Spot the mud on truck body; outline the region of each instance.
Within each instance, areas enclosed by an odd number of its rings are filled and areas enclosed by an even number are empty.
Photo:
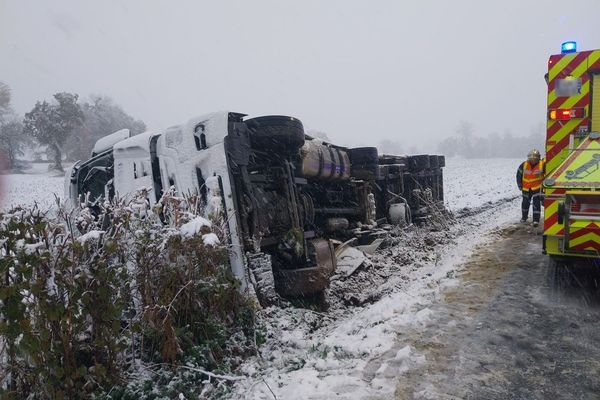
[[[90,160],[74,164],[66,182],[67,195],[74,203],[86,196],[91,207],[95,207],[98,201],[118,195],[122,197],[144,188],[151,188],[147,198],[151,206],[172,186],[179,193],[198,193],[205,202],[207,214],[219,211],[227,221],[231,270],[245,289],[251,282],[262,303],[273,303],[279,296],[294,297],[320,294],[325,290],[336,267],[336,260],[332,239],[344,241],[354,238],[366,244],[384,232],[380,227],[390,223],[403,224],[427,219],[431,207],[443,207],[442,156],[380,156],[374,147],[348,148],[334,145],[305,135],[302,123],[293,117],[269,116],[245,119],[245,114],[221,112],[195,118],[183,125],[171,127],[162,132],[148,132],[131,137],[123,130],[97,141]]]

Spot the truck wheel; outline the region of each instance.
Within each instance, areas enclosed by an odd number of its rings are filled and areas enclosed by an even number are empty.
[[[373,147],[363,147],[359,148],[355,148],[349,149],[348,153],[351,164],[351,174],[354,178],[366,180],[371,180],[376,179],[379,169],[379,158],[377,148]]]
[[[430,168],[434,169],[439,167],[439,159],[437,155],[430,155],[429,158],[429,162]]]
[[[430,168],[430,159],[429,155],[414,155],[416,156],[411,156],[409,159],[409,163],[410,167],[413,172],[416,172],[421,170]]]
[[[351,164],[366,165],[379,164],[379,159],[378,152],[377,148],[373,147],[362,147],[358,148],[352,148],[348,150],[348,154],[350,158]]]
[[[259,302],[263,308],[273,305],[278,305],[280,302],[280,298],[275,289],[274,277],[272,267],[271,257],[269,254],[261,253],[256,253],[252,254],[248,254],[248,265],[252,275],[252,282],[256,292]]]
[[[445,167],[445,156],[441,155],[438,155],[438,167],[442,168]]]
[[[265,148],[279,150],[291,154],[296,152],[304,145],[305,139],[304,130],[301,121],[293,117],[281,116],[264,116],[246,120],[245,122],[250,132],[250,141],[253,148],[261,150]]]

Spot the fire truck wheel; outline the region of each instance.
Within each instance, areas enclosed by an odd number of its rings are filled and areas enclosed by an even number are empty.
[[[570,286],[571,286],[572,273],[570,269],[573,268],[571,264],[567,259],[555,256],[550,256],[548,263],[548,270],[547,275],[548,283],[551,289],[556,292],[561,292]]]
[[[292,117],[280,116],[265,116],[246,120],[245,122],[250,132],[250,139],[252,147],[259,150],[268,149],[272,149],[286,152],[291,154],[297,152],[299,148],[303,146],[305,139],[304,130],[301,121]]]

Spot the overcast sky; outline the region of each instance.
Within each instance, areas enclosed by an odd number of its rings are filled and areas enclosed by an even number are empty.
[[[0,79],[13,88],[13,106],[20,114],[30,110],[37,99],[48,99],[57,91],[75,92],[84,98],[91,94],[107,94],[133,116],[144,120],[151,129],[181,123],[196,115],[226,109],[252,115],[281,114],[299,117],[306,127],[326,132],[333,141],[348,145],[375,145],[385,138],[406,143],[405,148],[421,143],[421,151],[454,132],[460,120],[472,121],[478,134],[510,130],[518,136],[545,122],[545,81],[548,55],[559,52],[561,41],[577,40],[580,49],[600,48],[600,0],[541,1],[525,0],[481,1],[477,0],[361,1],[292,1],[276,0],[214,1],[0,0]]]

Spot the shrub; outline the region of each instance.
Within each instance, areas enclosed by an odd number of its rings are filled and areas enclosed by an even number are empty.
[[[238,285],[229,268],[222,221],[203,219],[197,197],[178,198],[169,192],[152,211],[147,205],[145,193],[141,191],[132,201],[117,200],[100,206],[100,214],[94,214],[86,208],[69,211],[60,205],[52,215],[35,207],[28,209],[18,208],[0,215],[0,337],[4,361],[0,367],[0,393],[9,398],[89,398],[103,394],[104,398],[151,398],[157,393],[174,396],[174,391],[199,394],[205,389],[197,382],[200,376],[208,377],[207,371],[229,372],[256,347],[252,344],[254,312],[252,302],[239,292]]]

